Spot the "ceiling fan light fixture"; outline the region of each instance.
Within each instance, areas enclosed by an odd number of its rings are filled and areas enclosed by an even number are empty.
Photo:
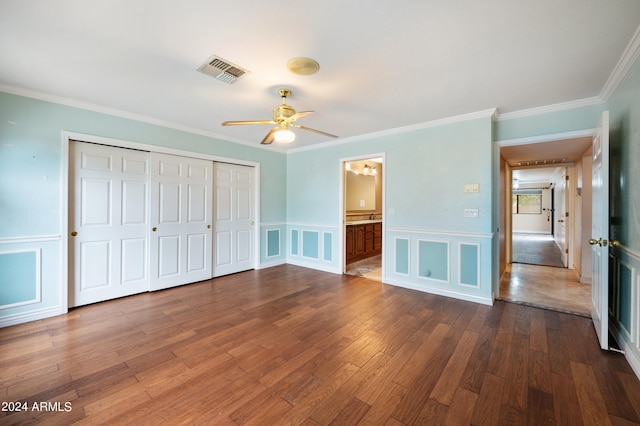
[[[318,72],[320,67],[317,61],[310,58],[304,57],[296,57],[291,59],[287,63],[287,69],[291,72],[297,75],[301,75],[305,76],[314,74]]]
[[[294,141],[295,139],[295,135],[291,130],[285,129],[280,129],[274,133],[274,140],[279,143],[290,143]]]

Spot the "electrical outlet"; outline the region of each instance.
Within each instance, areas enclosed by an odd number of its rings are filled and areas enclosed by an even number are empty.
[[[471,218],[478,218],[479,216],[479,210],[477,209],[464,209],[464,217]]]
[[[464,193],[480,193],[479,184],[475,183],[473,184],[464,184]]]

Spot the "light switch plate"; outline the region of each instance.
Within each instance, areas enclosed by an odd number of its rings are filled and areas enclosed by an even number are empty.
[[[479,184],[475,183],[471,184],[464,184],[464,193],[479,193]]]

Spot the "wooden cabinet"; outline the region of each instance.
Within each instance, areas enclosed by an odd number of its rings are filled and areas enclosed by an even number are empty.
[[[347,225],[345,234],[346,242],[346,252],[347,264],[370,257],[381,254],[382,244],[382,222],[371,223],[352,225]]]

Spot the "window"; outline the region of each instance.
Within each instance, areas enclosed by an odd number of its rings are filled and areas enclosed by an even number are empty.
[[[512,195],[512,214],[542,214],[542,189],[522,189],[520,190],[513,190]]]

